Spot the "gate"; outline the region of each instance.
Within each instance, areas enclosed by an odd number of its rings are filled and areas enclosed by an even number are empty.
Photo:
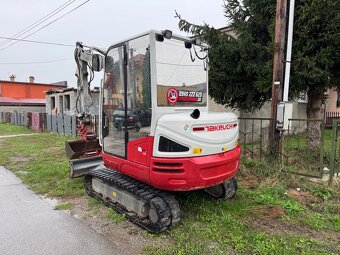
[[[331,185],[333,180],[334,176],[340,177],[340,170],[339,172],[340,164],[340,145],[339,140],[340,136],[339,132],[340,126],[340,120],[338,119],[334,119],[332,125],[332,136],[331,149],[330,164],[330,168],[329,185]]]
[[[322,178],[323,174],[324,164],[324,120],[291,119],[288,120],[288,121],[288,129],[284,132],[287,133],[283,136],[282,145],[282,159],[283,167],[284,171],[304,176],[318,178]],[[314,146],[309,143],[307,136],[307,129],[308,125],[318,126],[321,132],[320,136],[320,140],[316,141],[319,146]]]

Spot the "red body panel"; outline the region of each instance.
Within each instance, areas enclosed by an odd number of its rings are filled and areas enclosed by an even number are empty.
[[[205,188],[216,185],[235,176],[239,167],[241,150],[239,146],[232,150],[220,154],[198,157],[176,158],[164,158],[152,157],[153,143],[153,136],[140,139],[128,142],[128,152],[127,159],[123,159],[103,152],[103,157],[105,165],[109,168],[114,169],[122,173],[149,184],[154,187],[165,190],[180,191],[185,191]]]

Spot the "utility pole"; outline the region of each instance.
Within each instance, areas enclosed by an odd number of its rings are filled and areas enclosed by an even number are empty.
[[[285,37],[286,29],[286,18],[287,0],[277,0],[276,11],[275,27],[274,50],[273,71],[272,92],[272,99],[271,116],[272,120],[270,124],[269,135],[269,146],[270,144],[269,152],[272,157],[277,157],[279,152],[280,142],[280,131],[276,127],[277,121],[277,116],[278,104],[282,99],[282,92],[284,60]]]

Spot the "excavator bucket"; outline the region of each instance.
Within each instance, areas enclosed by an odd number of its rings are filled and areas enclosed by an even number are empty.
[[[103,160],[101,156],[97,156],[95,157],[79,159],[74,159],[69,161],[70,170],[70,174],[69,176],[71,179],[74,178],[80,177],[85,175],[90,171],[101,165],[103,165]]]
[[[98,156],[100,151],[101,151],[101,147],[98,139],[93,139],[95,140],[87,140],[89,141],[81,140],[67,141],[65,142],[65,146],[66,156],[70,159],[88,158]]]

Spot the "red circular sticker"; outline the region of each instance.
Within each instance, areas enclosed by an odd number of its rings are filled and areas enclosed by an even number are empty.
[[[170,104],[175,104],[178,100],[178,91],[174,88],[170,88],[167,93],[167,98]]]

